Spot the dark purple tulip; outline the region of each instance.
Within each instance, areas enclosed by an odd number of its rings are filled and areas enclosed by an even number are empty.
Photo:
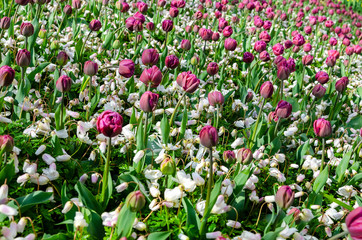
[[[93,31],[98,31],[102,26],[101,22],[99,20],[95,19],[91,21],[89,25],[90,30]]]
[[[66,52],[62,51],[60,52],[59,52],[56,59],[56,63],[61,66],[63,66],[67,64],[69,56],[68,58],[68,56]]]
[[[263,41],[257,41],[254,45],[254,50],[259,53],[260,53],[266,50],[266,43]]]
[[[283,61],[278,64],[278,65],[277,75],[278,79],[283,80],[289,79],[288,78],[290,74],[290,69],[286,61]]]
[[[212,35],[213,31],[212,33],[211,29],[200,28],[199,30],[199,34],[201,38],[205,41],[208,41],[212,39]]]
[[[164,20],[162,23],[162,29],[166,32],[170,32],[173,28],[173,21],[171,20]]]
[[[326,65],[329,67],[333,67],[336,63],[336,58],[333,56],[328,56],[326,59]]]
[[[271,36],[267,33],[269,32],[263,31],[259,34],[259,39],[267,43],[270,42],[271,38]]]
[[[315,78],[320,84],[324,84],[328,82],[329,81],[329,77],[328,73],[327,73],[323,71],[320,71],[316,73]]]
[[[135,69],[135,65],[133,61],[129,59],[125,59],[121,61],[120,62],[119,67],[119,71],[118,69],[120,75],[126,78],[129,78],[133,76],[134,74]]]
[[[137,2],[137,7],[140,12],[143,13],[147,12],[148,8],[148,5],[146,3],[142,2]]]
[[[149,66],[147,65],[152,66],[157,64],[159,60],[159,54],[156,49],[147,49],[143,51],[142,56],[142,62],[143,64]]]
[[[29,2],[29,0],[15,0],[16,3],[23,6],[27,5]]]
[[[234,51],[236,49],[237,45],[237,44],[236,40],[231,38],[227,38],[226,40],[225,38],[224,45],[225,49],[229,51]]]
[[[312,94],[317,98],[322,98],[325,94],[326,90],[321,84],[317,84],[317,86],[316,84],[312,91]]]
[[[70,91],[72,83],[72,81],[70,77],[66,75],[61,75],[63,76],[59,77],[56,83],[56,87],[58,91],[63,93],[66,92]]]
[[[251,63],[254,59],[254,55],[253,54],[249,52],[245,52],[243,55],[243,62],[247,63]]]
[[[150,91],[146,91],[141,97],[140,102],[140,108],[145,112],[152,112],[156,109],[159,97],[159,95]]]
[[[207,67],[207,73],[211,76],[213,76],[217,74],[219,70],[219,67],[217,63],[215,62],[210,62]]]
[[[305,43],[307,44],[304,44],[303,48],[304,52],[308,53],[309,52],[312,50],[312,45],[309,43]]]
[[[152,88],[156,88],[161,83],[162,79],[162,74],[158,67],[156,66],[152,66],[152,67],[143,71],[140,77],[140,81],[143,82],[147,87],[150,83]]]
[[[347,55],[349,56],[353,54],[354,52],[354,48],[349,46],[348,47],[347,46],[345,50]]]
[[[146,25],[146,29],[148,29],[150,31],[154,31],[155,27],[154,23],[152,22],[148,22]]]
[[[346,89],[349,82],[349,81],[348,77],[342,77],[341,79],[336,82],[335,87],[336,90],[341,93]]]
[[[23,50],[19,50],[16,56],[16,62],[18,66],[23,67],[28,67],[30,64],[31,58],[30,60],[31,56],[31,55],[29,51],[25,49],[21,49]]]
[[[179,15],[179,11],[178,8],[174,7],[171,7],[169,11],[170,16],[173,18],[177,17]]]
[[[184,38],[181,42],[181,49],[186,50],[184,51],[188,51],[191,47],[191,44],[189,40],[185,39]]]
[[[33,25],[29,22],[23,22],[20,27],[20,32],[23,36],[28,37],[32,36],[34,33],[34,29]]]
[[[304,37],[300,34],[296,34],[293,38],[293,44],[296,46],[300,46],[304,45],[305,41]]]
[[[220,37],[219,33],[217,32],[213,32],[212,36],[212,40],[214,41],[218,41]]]
[[[108,110],[106,110],[98,116],[97,121],[97,129],[99,133],[101,133],[107,137],[114,137],[118,135],[122,132],[123,119],[121,115],[119,113]]]
[[[284,43],[284,47],[287,49],[291,48],[293,46],[293,42],[290,40],[286,40]]]
[[[170,55],[166,57],[165,60],[165,64],[167,68],[174,69],[179,66],[179,60],[177,56],[175,55]]]
[[[79,0],[72,0],[72,7],[76,9],[80,9],[81,7],[81,1]]]
[[[234,152],[230,150],[227,150],[223,152],[223,160],[228,163],[231,164],[235,162],[236,158],[236,157]]]
[[[264,82],[261,86],[260,90],[260,94],[263,98],[267,99],[271,97],[273,93],[274,90],[273,85],[270,81],[268,81]]]
[[[278,43],[274,45],[272,49],[273,49],[274,54],[277,56],[282,55],[284,52],[284,48],[282,44]]]
[[[233,34],[233,30],[231,26],[226,26],[223,30],[223,36],[227,38],[228,37],[229,37]]]
[[[218,134],[217,129],[211,126],[204,126],[201,130],[199,135],[200,141],[200,142],[204,147],[211,148],[217,145],[218,141]]]
[[[336,46],[338,42],[336,38],[333,37],[329,39],[329,44],[332,46]]]
[[[0,23],[0,29],[5,30],[9,28],[10,26],[11,19],[10,18],[5,16],[6,17],[1,18]]]
[[[66,5],[63,9],[64,14],[68,15],[68,16],[72,14],[72,7],[70,5]]]
[[[279,118],[288,118],[290,115],[292,111],[292,106],[289,102],[282,100],[280,102],[279,100],[277,107],[275,111],[276,116]]]

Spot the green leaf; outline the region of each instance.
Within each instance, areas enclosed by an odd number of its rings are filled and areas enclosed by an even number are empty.
[[[235,193],[237,195],[241,192],[244,186],[251,175],[252,171],[251,172],[251,167],[249,166],[237,175],[234,180],[235,182],[234,194]]]
[[[135,176],[131,174],[125,173],[127,174],[121,174],[123,175],[119,176],[119,179],[124,182],[132,182],[132,181],[136,183],[139,188],[139,189],[145,197],[148,202],[151,202],[149,195],[146,189],[141,181]]]
[[[362,173],[359,173],[354,176],[353,177],[353,178],[348,181],[346,185],[353,185],[357,183],[361,182],[362,178]]]
[[[91,101],[91,105],[90,114],[91,115],[97,106],[100,99],[100,87],[99,85],[96,89],[96,94],[92,97]]]
[[[205,216],[211,213],[211,211],[216,202],[218,197],[220,193],[221,186],[222,184],[223,178],[219,178],[214,185],[214,186],[212,190],[210,195],[210,199],[209,206],[205,215]]]
[[[161,121],[161,130],[162,140],[164,144],[167,144],[168,142],[170,130],[170,127],[168,119],[165,113],[164,112],[163,117]]]
[[[136,113],[136,111],[134,107],[132,107],[132,114],[130,120],[130,124],[134,125],[137,124]]]
[[[61,199],[63,207],[65,205],[67,201],[70,201],[70,199],[67,195],[67,191],[66,182],[64,182],[64,183],[61,190]],[[72,208],[64,215],[65,221],[68,220],[73,220],[75,216],[75,212],[77,211],[77,208],[74,203]],[[73,224],[67,224],[66,227],[68,232],[70,232],[74,230]]]
[[[66,112],[64,106],[61,105],[63,104],[59,104],[55,112],[55,117],[56,129],[57,131],[63,129],[64,129],[64,121],[66,116]],[[61,109],[63,106],[63,122],[61,122]]]
[[[106,37],[104,42],[103,47],[105,49],[109,49],[110,45],[111,42],[114,37],[114,33],[113,32],[109,32]]]
[[[349,151],[346,153],[344,153],[342,161],[338,165],[336,169],[337,180],[340,185],[342,181],[345,176],[345,171],[346,171],[348,167],[349,161],[353,152],[354,151]]]
[[[28,73],[27,77],[29,80],[30,81],[34,81],[35,77],[35,75],[43,71],[50,63],[51,62],[46,62],[42,63],[38,66],[29,74]]]
[[[169,236],[172,233],[170,232],[153,232],[155,233],[151,233],[147,238],[149,240],[166,240]]]
[[[105,234],[104,228],[102,224],[102,219],[100,215],[95,212],[95,211],[83,208],[82,211],[88,224],[87,230],[89,234],[93,236],[96,239],[103,239],[103,238]]]
[[[318,176],[315,180],[314,184],[313,185],[313,191],[318,194],[322,188],[323,188],[326,183],[328,179],[329,172],[329,168],[328,166],[323,169],[323,170]]]
[[[310,145],[309,141],[306,141],[304,144],[298,147],[296,155],[297,164],[302,165],[304,161],[303,157],[308,153],[306,152],[310,149]]]
[[[187,110],[186,105],[184,108],[182,120],[181,125],[180,132],[180,136],[179,136],[181,140],[183,138],[185,133],[188,120]]]
[[[0,171],[0,185],[2,185],[6,179],[8,184],[15,175],[15,171],[14,160],[12,160],[6,164],[4,168]]]
[[[3,60],[0,66],[8,65],[9,67],[11,64],[11,57],[12,55],[10,51],[6,54],[6,56]]]
[[[137,129],[136,138],[137,150],[140,151],[138,150],[143,150],[145,148],[144,145],[144,131],[142,119],[140,119],[140,122]]]
[[[55,154],[55,156],[63,155],[64,154],[62,150],[62,147],[60,143],[59,139],[57,135],[53,135],[51,139],[51,143],[53,147],[53,150]]]
[[[362,207],[362,197],[361,197],[357,195],[355,195],[356,200],[359,206]]]
[[[78,193],[79,194],[79,198],[84,205],[85,206],[90,209],[93,210],[99,214],[102,214],[102,209],[98,202],[93,195],[82,183],[78,182],[75,187],[75,189]]]
[[[123,237],[129,237],[132,231],[132,227],[135,219],[136,217],[136,212],[131,211],[129,207],[123,206],[119,214],[116,227],[116,232],[118,236],[118,238]]]
[[[351,121],[347,123],[346,127],[349,128],[359,129],[362,128],[362,115],[359,115],[355,117],[350,120]]]
[[[42,239],[45,240],[67,240],[72,238],[73,237],[69,234],[61,233],[59,233],[54,235],[44,234],[44,235]]]
[[[190,201],[187,197],[183,197],[182,200],[183,208],[184,206],[187,216],[186,225],[188,233],[187,235],[192,239],[196,239],[196,238],[198,235],[201,224],[200,220],[197,213],[196,213],[195,209],[192,205]]]
[[[332,196],[327,194],[323,194],[324,197],[331,201],[336,203],[340,206],[344,208],[350,210],[348,211],[352,211],[354,208],[341,201],[336,199]]]

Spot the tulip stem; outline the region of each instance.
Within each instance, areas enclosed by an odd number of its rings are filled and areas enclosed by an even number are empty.
[[[107,155],[106,164],[105,164],[103,176],[102,185],[101,202],[104,204],[106,200],[106,192],[108,184],[108,177],[110,169],[110,165],[111,149],[111,137],[108,138]]]
[[[322,138],[322,156],[321,165],[320,172],[322,172],[324,165],[325,158],[324,160],[325,156],[325,138]]]
[[[309,109],[308,110],[307,114],[309,117],[310,111],[314,106],[316,99],[316,97],[312,102],[312,104],[311,104]]]
[[[217,130],[218,129],[219,117],[220,112],[220,108],[219,104],[216,104],[217,109],[216,116],[216,120],[214,124],[214,126]]]
[[[64,102],[64,91],[62,94],[61,106],[60,117],[60,129],[63,129],[64,128],[63,121],[63,116]]]
[[[200,237],[204,236],[206,231],[206,226],[209,213],[209,211],[208,211],[211,194],[212,187],[213,183],[213,164],[212,151],[212,147],[210,147],[209,150],[210,165],[209,166],[209,176],[207,189],[207,193],[205,205],[204,212],[200,229]]]
[[[185,96],[186,94],[186,90],[182,95],[177,104],[174,110],[174,111],[171,116],[170,123],[169,122],[170,127],[172,127],[174,118],[179,107],[182,100]]]
[[[251,148],[251,145],[254,141],[254,139],[256,135],[256,133],[258,126],[261,116],[265,102],[265,98],[263,98],[261,107],[258,114],[257,120],[255,124],[254,130],[251,138],[250,139],[249,144],[249,148]]]
[[[83,43],[80,53],[79,59],[80,58],[79,60],[81,61],[83,56],[83,52],[86,44],[92,32],[93,31],[90,31],[87,36],[84,42]]]
[[[19,84],[18,85],[18,90],[20,90],[20,87],[23,82],[24,82],[25,76],[25,67],[21,67],[21,79]]]
[[[145,148],[147,148],[147,144],[148,136],[147,138],[148,123],[148,114],[149,113],[145,112],[145,119],[144,134],[144,144]]]
[[[334,115],[334,111],[336,107],[340,94],[340,92],[338,92],[336,99],[334,103],[334,105],[330,112],[329,119],[329,120],[333,120]]]
[[[344,232],[338,234],[328,239],[329,240],[337,240],[341,238],[349,233],[348,231],[344,231]]]
[[[280,85],[280,100],[283,100],[283,80],[281,80]]]
[[[279,123],[280,123],[281,118],[279,117],[278,116],[278,120],[274,130],[274,135],[276,135],[278,131],[277,131]]]
[[[89,76],[88,78],[89,82],[88,95],[88,101],[90,106],[87,109],[86,118],[88,122],[90,115],[91,102],[92,86],[92,77]]]

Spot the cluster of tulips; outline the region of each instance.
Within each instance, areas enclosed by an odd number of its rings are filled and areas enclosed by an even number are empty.
[[[362,239],[362,75],[360,70],[362,58],[362,10],[354,5],[345,5],[338,1],[302,0],[139,0],[1,0],[0,8],[0,239],[159,239],[276,240],[291,239]]]

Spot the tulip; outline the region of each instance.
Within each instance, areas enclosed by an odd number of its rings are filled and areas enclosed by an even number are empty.
[[[167,68],[174,69],[179,66],[179,60],[177,56],[175,55],[170,55],[166,57],[165,60],[165,64]]]
[[[321,164],[320,173],[323,169],[324,163],[325,145],[325,137],[327,137],[331,135],[332,133],[332,129],[331,125],[329,121],[321,118],[320,118],[316,120],[315,120],[313,124],[314,132],[317,136],[322,138],[322,143],[323,147],[322,152],[322,160]]]
[[[143,111],[147,113],[149,112],[153,112],[156,108],[158,102],[159,96],[158,94],[153,93],[150,91],[146,91],[146,92],[142,94],[140,101],[140,107]]]
[[[64,75],[60,77],[59,77],[56,83],[56,87],[58,91],[62,93],[70,91],[72,83],[72,82],[71,78],[65,75]]]
[[[119,69],[118,71],[120,75],[126,78],[129,78],[133,76],[135,71],[135,65],[133,61],[129,59],[125,59],[121,61],[120,61],[119,65]]]
[[[227,150],[223,152],[223,160],[229,164],[233,164],[235,162],[236,158],[234,151],[228,150]]]
[[[81,1],[79,0],[72,0],[72,7],[76,9],[80,9],[81,7]]]
[[[240,148],[242,149],[238,150],[236,157],[238,161],[239,162],[244,164],[248,164],[252,161],[253,157],[253,155],[250,149],[244,148]]]
[[[279,100],[277,107],[275,111],[276,116],[279,118],[288,118],[290,115],[292,111],[292,106],[289,102],[282,100],[280,102]]]
[[[249,91],[246,96],[245,99],[246,102],[248,102],[252,101],[253,97],[253,93]]]
[[[259,34],[259,39],[267,43],[270,42],[271,38],[271,36],[267,33],[269,32],[264,31]]]
[[[213,76],[217,74],[219,70],[219,68],[218,64],[214,62],[210,62],[207,67],[207,73],[211,76]]]
[[[200,81],[195,75],[190,72],[192,71],[187,71],[189,72],[183,72],[179,74],[176,80],[178,85],[183,88],[185,92],[189,93],[193,93],[196,90],[200,83]]]
[[[13,150],[14,146],[14,142],[13,138],[9,135],[1,135],[0,138],[0,153],[2,154],[3,152],[8,153],[9,153]]]
[[[341,79],[337,81],[335,85],[335,89],[340,93],[342,93],[347,87],[349,81],[347,77],[342,77]]]
[[[191,47],[191,44],[189,40],[185,39],[184,38],[181,42],[181,49],[186,50],[184,51],[188,51]]]
[[[249,52],[245,52],[243,55],[243,62],[247,63],[251,63],[254,59],[254,58],[253,54]]]
[[[98,116],[97,121],[97,129],[99,133],[101,133],[107,137],[111,138],[116,136],[120,134],[122,130],[123,119],[121,115],[118,113],[107,110]]]
[[[148,66],[152,66],[157,64],[159,60],[159,54],[156,49],[147,49],[143,51],[142,56],[142,62],[143,64]]]
[[[290,69],[286,61],[283,61],[279,63],[277,67],[278,68],[277,73],[277,77],[282,81],[288,79],[288,78],[290,74]]]
[[[63,9],[64,14],[68,15],[68,16],[72,14],[72,7],[70,5],[66,5]]]
[[[258,52],[259,53],[260,53],[266,50],[266,43],[263,41],[257,41],[254,45],[254,50]]]
[[[270,98],[272,95],[274,90],[273,85],[270,81],[268,81],[264,82],[261,86],[260,91],[260,95],[265,99]]]
[[[171,158],[167,158],[163,160],[160,167],[161,168],[161,172],[165,175],[174,175],[174,174],[176,171],[176,166],[175,161]]]
[[[98,64],[92,61],[86,61],[84,64],[84,68],[83,70],[85,74],[89,76],[93,76],[97,74],[98,70]]]
[[[218,141],[218,134],[216,128],[215,128],[211,126],[206,126],[204,127],[203,127],[199,134],[200,140],[200,142],[204,147],[211,148],[217,145]],[[211,165],[210,167],[212,167]]]
[[[233,34],[233,30],[231,26],[227,26],[223,29],[223,33],[224,37],[228,38],[229,37]]]
[[[350,212],[347,216],[345,222],[350,235],[353,240],[361,240],[362,238],[362,207],[357,207],[357,208]]]
[[[273,49],[274,54],[277,56],[282,55],[284,52],[284,48],[282,44],[278,43],[274,45],[272,49]]]
[[[15,0],[16,3],[20,5],[24,6],[28,4],[30,0]]]
[[[152,22],[148,22],[146,25],[146,29],[148,29],[150,31],[154,31],[155,27],[154,23]]]
[[[162,27],[163,31],[167,32],[166,33],[170,32],[173,28],[173,21],[171,20],[164,20],[162,23]]]
[[[126,206],[130,208],[132,210],[130,211],[136,212],[141,210],[145,205],[146,201],[144,195],[138,190],[139,191],[132,192],[128,195],[125,202]]]
[[[270,56],[268,52],[267,51],[263,51],[259,54],[260,60],[263,60],[261,61],[266,62],[270,60]]]
[[[23,67],[21,68],[28,67],[30,64],[30,60],[31,62],[30,55],[31,55],[29,51],[25,49],[21,49],[23,50],[19,50],[16,56],[16,62],[18,66]]]
[[[56,63],[61,66],[63,66],[67,64],[69,56],[68,58],[68,56],[66,52],[62,51],[60,52],[59,52],[56,59]]]
[[[292,204],[294,200],[294,195],[295,195],[293,191],[289,186],[285,185],[279,188],[275,196],[275,201],[277,205],[281,208],[285,210],[289,208]]]
[[[234,51],[236,49],[237,45],[237,44],[236,40],[231,38],[227,38],[226,40],[225,38],[224,46],[227,51]]]
[[[172,18],[176,18],[179,14],[179,12],[178,8],[174,7],[171,7],[169,11],[169,13]]]
[[[289,40],[286,40],[284,43],[284,47],[287,49],[291,48],[293,46],[293,42]]]
[[[23,22],[20,27],[20,33],[27,38],[28,37],[32,36],[34,32],[34,28],[32,24],[29,22]]]
[[[100,21],[96,19],[95,19],[91,21],[89,25],[90,30],[93,31],[97,31],[101,29],[102,25]]]
[[[200,28],[199,33],[200,37],[205,41],[208,41],[212,39],[212,35],[213,31],[212,33],[211,29]]]
[[[324,84],[328,82],[329,81],[329,77],[328,73],[327,73],[323,71],[320,71],[316,73],[315,78],[320,84]]]
[[[1,18],[0,23],[0,29],[5,30],[7,30],[10,26],[11,19],[10,18],[5,16],[6,17]]]
[[[303,57],[302,60],[302,64],[306,66],[307,65],[311,65],[313,61],[313,56],[311,55],[307,55]]]
[[[326,90],[322,85],[318,84],[316,85],[315,86],[312,91],[312,94],[317,98],[322,98],[325,94]]]
[[[304,37],[300,34],[296,34],[293,38],[293,44],[296,46],[300,46],[304,45],[305,41]]]
[[[5,65],[1,67],[0,68],[0,88],[9,86],[13,81],[15,77],[15,71],[10,67],[6,65]]]
[[[332,56],[328,56],[326,59],[326,65],[329,67],[333,67],[336,63],[336,57]]]
[[[152,66],[152,67],[143,71],[140,77],[140,81],[144,83],[148,88],[153,87],[151,88],[156,88],[161,83],[162,79],[162,74],[158,67],[156,66]]]

